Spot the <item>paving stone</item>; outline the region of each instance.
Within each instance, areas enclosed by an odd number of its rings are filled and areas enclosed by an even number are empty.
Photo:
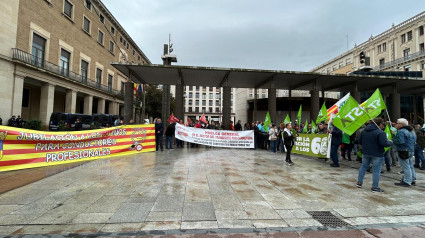
[[[8,214],[10,215],[5,215],[0,217],[0,224],[5,225],[22,225],[31,223],[34,220],[39,218],[42,214]]]
[[[226,219],[238,220],[241,219],[248,219],[248,216],[246,212],[244,211],[220,211],[216,210],[215,212],[217,220]]]
[[[106,223],[113,214],[114,216],[114,213],[83,213],[78,215],[73,219],[72,223],[85,223],[89,224],[98,223]]]
[[[218,219],[218,224],[219,228],[252,228],[254,227],[252,221],[250,220],[246,220],[230,219],[232,220],[226,219]]]
[[[16,231],[21,229],[24,226],[7,226],[4,225],[0,226],[0,235],[9,235]]]
[[[174,195],[172,196],[162,196],[158,197],[153,206],[152,211],[182,211],[184,200],[184,196],[182,195]]]
[[[224,196],[222,195],[217,195],[213,194],[215,195],[211,195],[213,204],[216,211],[243,211],[244,209],[237,196],[233,195]]]
[[[26,225],[20,228],[20,229],[13,232],[14,235],[26,234],[30,234],[34,235],[39,234],[66,234],[70,233],[66,231],[69,225]]]
[[[259,201],[261,202],[246,202],[242,204],[244,207],[247,214],[250,219],[281,219],[281,218],[271,206],[266,202]]]
[[[182,230],[199,229],[217,229],[218,227],[217,221],[199,221],[189,222],[183,221],[181,224],[181,228]]]
[[[11,213],[25,206],[23,205],[0,205],[0,216],[6,215]]]
[[[253,225],[257,228],[262,228],[279,227],[288,227],[288,224],[283,220],[252,220]]]
[[[107,224],[102,227],[100,231],[103,232],[136,232],[141,230],[142,226],[143,223],[138,222],[136,223],[121,223],[111,224]]]
[[[122,203],[123,203],[128,200],[127,196],[106,195],[101,197],[95,202],[89,206],[86,212],[89,213],[114,213],[121,207]]]
[[[209,202],[185,202],[183,209],[183,221],[201,221],[216,220],[213,203]]]
[[[141,225],[141,230],[150,230],[148,231],[155,230],[176,230],[180,229],[181,225],[181,221],[157,221],[155,222],[146,222]]]
[[[151,211],[148,216],[146,220],[147,221],[181,221],[182,219],[182,211],[178,212],[161,212]]]
[[[150,211],[153,205],[154,204],[146,203],[124,203],[114,215],[109,219],[108,223],[127,222],[144,222]]]

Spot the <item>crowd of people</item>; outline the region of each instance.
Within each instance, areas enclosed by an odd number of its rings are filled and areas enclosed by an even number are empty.
[[[8,121],[6,125],[12,127],[24,128],[25,124],[25,122],[21,117],[20,115],[17,116],[17,118],[14,114]],[[0,125],[3,125],[3,120],[0,116]]]
[[[356,161],[362,163],[358,173],[357,187],[361,188],[363,185],[363,180],[366,172],[372,172],[372,180],[371,192],[383,192],[379,185],[382,164],[385,164],[387,172],[390,172],[392,167],[399,163],[403,176],[400,181],[394,184],[398,186],[409,187],[416,184],[416,177],[415,168],[425,171],[425,159],[424,155],[425,141],[425,127],[423,128],[418,124],[412,127],[405,118],[398,119],[396,123],[386,122],[381,118],[376,118],[369,121],[350,136],[331,124],[324,122],[319,123],[316,128],[312,128],[312,124],[292,123],[269,124],[267,130],[264,122],[258,121],[242,125],[240,119],[234,126],[232,121],[230,125],[231,130],[239,131],[244,130],[253,130],[255,149],[260,149],[269,150],[273,153],[281,152],[286,154],[285,160],[288,165],[295,165],[291,158],[291,151],[297,137],[302,133],[313,134],[332,134],[332,138],[330,148],[331,167],[340,167],[340,160],[344,160],[353,161],[352,154],[356,157]],[[164,131],[166,138],[166,149],[173,149],[173,140],[176,123],[172,123],[166,129],[160,119],[155,119],[156,143],[156,150],[163,150],[163,137]],[[223,129],[222,125],[218,125],[213,121],[206,123],[196,120],[185,125],[191,127],[218,130]],[[387,135],[384,131],[388,123],[391,128],[392,140],[389,140]],[[176,139],[176,144],[177,148],[184,148],[184,142]],[[199,145],[187,143],[187,146],[195,147]],[[184,125],[181,119],[178,123]]]

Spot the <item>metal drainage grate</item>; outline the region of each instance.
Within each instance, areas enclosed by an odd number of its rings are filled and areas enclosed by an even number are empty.
[[[314,219],[321,223],[323,226],[330,227],[342,227],[349,226],[351,225],[343,221],[334,215],[329,211],[307,211],[307,213],[311,215],[313,218]]]

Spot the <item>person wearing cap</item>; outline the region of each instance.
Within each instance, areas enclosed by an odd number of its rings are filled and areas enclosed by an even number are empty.
[[[381,169],[384,158],[385,147],[390,147],[393,143],[387,137],[384,131],[385,125],[383,118],[375,118],[373,123],[369,123],[366,127],[362,132],[359,139],[359,143],[362,147],[362,164],[359,170],[357,183],[356,186],[360,188],[362,187],[363,181],[366,172],[370,167],[371,162],[373,166],[372,186],[371,189],[372,192],[383,192],[385,191],[379,188],[379,184]]]
[[[396,152],[396,155],[399,161],[400,166],[404,172],[403,177],[400,182],[394,184],[398,186],[409,187],[412,185],[415,185],[416,175],[414,168],[412,159],[415,151],[416,134],[413,128],[408,125],[408,120],[401,118],[396,121],[395,128],[397,128],[397,133],[393,139],[394,145],[393,147]]]

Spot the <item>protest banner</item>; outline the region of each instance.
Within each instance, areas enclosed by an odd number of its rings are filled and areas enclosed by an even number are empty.
[[[79,131],[59,132],[45,132],[5,126],[0,126],[0,171],[5,171],[14,170],[79,162],[108,158],[115,156],[136,154],[142,152],[155,151],[155,129],[153,124],[144,124],[140,125],[120,126],[94,130]]]
[[[200,129],[192,127],[186,127],[180,124],[176,124],[175,137],[177,139],[193,143],[216,147],[241,148],[254,148],[254,130],[242,131],[213,130],[205,129]]]
[[[295,143],[292,150],[292,153],[311,156],[322,158],[330,158],[330,150],[331,140],[332,134],[300,134],[296,139]]]
[[[354,98],[350,96],[340,110],[334,119],[333,118],[334,125],[342,131],[350,136],[358,129],[367,121],[371,119],[364,109],[362,108]]]

